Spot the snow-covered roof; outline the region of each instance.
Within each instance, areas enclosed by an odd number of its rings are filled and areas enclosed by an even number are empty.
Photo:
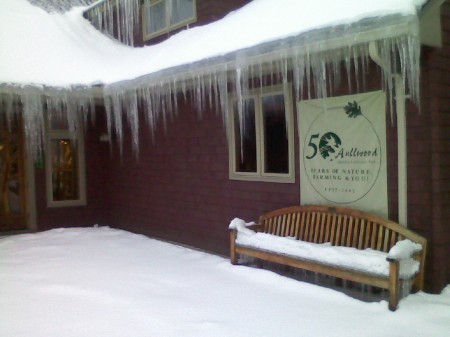
[[[74,7],[81,6],[85,6],[93,4],[94,2],[98,2],[98,0],[27,0],[32,4],[37,6],[49,12],[58,12],[63,13]]]
[[[120,142],[122,126],[120,116],[124,107],[132,127],[134,142],[137,142],[136,101],[139,97],[159,111],[162,96],[170,107],[171,93],[193,85],[197,87],[194,91],[199,102],[213,90],[219,92],[222,112],[226,111],[227,82],[237,83],[236,90],[239,98],[245,87],[244,77],[260,72],[268,66],[276,72],[286,74],[288,66],[293,72],[295,89],[298,93],[303,85],[314,86],[319,97],[327,96],[326,73],[325,63],[332,64],[334,72],[338,71],[338,61],[345,60],[348,69],[352,68],[351,58],[366,59],[370,49],[379,50],[388,89],[392,88],[392,73],[401,73],[415,100],[418,96],[418,82],[420,46],[418,28],[417,11],[427,0],[316,0],[255,0],[218,21],[206,25],[185,30],[156,45],[139,48],[125,46],[96,30],[83,16],[84,7],[74,7],[66,12],[48,12],[26,0],[0,0],[0,92],[7,93],[7,106],[12,107],[10,100],[21,100],[25,122],[30,129],[43,124],[37,102],[42,94],[47,95],[47,104],[86,107],[86,94],[84,88],[100,85],[104,87],[105,104],[110,127],[114,127]],[[29,143],[41,143],[44,135],[34,129],[26,135]],[[65,1],[40,0],[40,6],[52,3],[62,7]],[[391,57],[392,53],[398,53],[401,61],[400,67]]]
[[[0,83],[23,84],[39,84],[51,86],[90,85],[97,83],[108,84],[156,72],[160,70],[194,62],[259,45],[263,43],[301,34],[320,28],[354,24],[364,19],[385,17],[390,15],[415,16],[417,6],[423,4],[425,0],[344,0],[340,1],[330,0],[315,1],[299,0],[255,0],[248,5],[217,22],[201,27],[186,30],[155,46],[132,49],[121,45],[96,31],[83,17],[81,8],[73,8],[67,13],[47,13],[40,8],[33,6],[31,2],[50,8],[64,8],[67,1],[31,0],[0,0]],[[76,0],[78,4],[89,0]]]

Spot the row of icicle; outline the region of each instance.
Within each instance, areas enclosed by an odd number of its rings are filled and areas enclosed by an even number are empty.
[[[124,116],[130,128],[134,154],[139,155],[139,114],[143,112],[151,133],[154,134],[160,120],[165,126],[168,115],[177,115],[179,99],[191,99],[200,117],[205,109],[209,107],[221,112],[226,126],[228,110],[229,94],[240,102],[244,99],[249,90],[276,82],[286,84],[292,82],[297,102],[302,99],[331,97],[334,89],[348,77],[349,92],[361,92],[365,90],[364,79],[361,84],[359,78],[365,79],[369,64],[369,44],[365,43],[338,49],[332,52],[328,51],[311,53],[302,48],[290,48],[288,53],[282,50],[271,54],[271,59],[239,54],[234,59],[212,64],[199,62],[195,64],[182,67],[176,72],[169,74],[149,74],[140,78],[103,87],[103,97],[110,139],[114,133],[122,151]],[[95,99],[89,88],[55,89],[49,90],[31,86],[25,87],[0,87],[0,108],[5,112],[8,122],[16,112],[22,114],[29,151],[36,159],[44,150],[46,117],[46,112],[64,111],[70,128],[77,129],[80,114],[87,121],[87,115],[95,112],[94,103]],[[393,74],[399,73],[413,101],[419,104],[419,64],[420,44],[416,36],[405,35],[386,39],[379,39],[378,44],[384,81],[382,85],[390,98],[391,106],[394,93]],[[351,78],[356,78],[356,88],[352,88]],[[240,117],[244,105],[238,104]]]

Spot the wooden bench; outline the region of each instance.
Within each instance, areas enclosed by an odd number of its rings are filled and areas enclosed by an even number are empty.
[[[268,261],[361,283],[389,290],[389,309],[393,311],[397,309],[400,298],[400,291],[402,282],[412,282],[413,291],[423,290],[424,278],[424,267],[427,241],[423,237],[392,221],[367,213],[347,208],[322,206],[295,206],[272,211],[261,216],[258,223],[250,227],[253,231],[267,233],[279,237],[291,237],[299,240],[317,244],[328,243],[333,246],[353,247],[359,250],[364,250],[368,248],[386,253],[399,241],[407,239],[422,246],[422,250],[414,253],[412,258],[420,263],[418,272],[406,280],[400,278],[400,258],[387,258],[389,267],[387,275],[378,275],[363,271],[310,260],[306,258],[301,258],[284,253],[243,245],[236,243],[238,230],[230,228],[230,255],[232,264],[237,264],[239,254],[245,255]]]

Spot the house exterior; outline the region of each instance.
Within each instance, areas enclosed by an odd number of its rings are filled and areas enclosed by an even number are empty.
[[[306,166],[307,160],[319,155],[326,130],[316,134],[307,134],[320,117],[307,121],[302,114],[319,99],[344,96],[349,111],[365,110],[360,94],[389,92],[397,84],[387,83],[376,53],[357,55],[359,67],[352,61],[332,65],[333,86],[312,81],[298,88],[294,81],[298,70],[288,62],[247,68],[224,87],[229,93],[226,102],[217,103],[220,89],[199,78],[200,85],[194,83],[181,90],[174,89],[170,99],[155,107],[173,112],[148,127],[149,107],[142,103],[136,104],[137,120],[124,116],[122,133],[111,133],[111,125],[119,126],[111,107],[100,99],[95,100],[95,119],[85,122],[85,133],[69,131],[69,127],[48,127],[45,135],[48,148],[43,156],[25,160],[21,165],[28,165],[22,181],[28,181],[26,219],[14,226],[4,220],[3,230],[44,230],[57,227],[101,224],[184,244],[224,255],[228,254],[228,224],[235,216],[249,221],[272,209],[323,199],[325,203],[338,204],[340,199],[333,199],[338,189],[353,189],[369,178],[370,167],[355,166],[358,173],[347,173],[348,168]],[[375,195],[375,181],[360,196],[344,204],[372,211],[371,204],[380,202],[385,216],[405,225],[429,239],[427,265],[427,290],[437,292],[450,282],[450,213],[450,1],[430,1],[423,6],[419,15],[421,34],[419,96],[414,98],[414,77],[403,88],[395,87],[377,107],[386,118],[380,121],[383,131],[380,151],[368,150],[363,146],[368,134],[359,135],[348,155],[363,157],[367,151],[384,152],[383,161],[378,162],[376,178],[385,175]],[[181,31],[217,21],[251,1],[245,0],[215,0],[155,1],[140,1],[132,33],[134,46],[158,45]],[[66,182],[63,177],[62,164],[77,168]],[[255,58],[277,50],[270,45],[252,54]],[[341,177],[362,180],[336,185]],[[63,140],[81,145],[67,148],[60,144]],[[328,186],[333,186],[334,194],[320,193]],[[306,184],[312,192],[316,191],[319,199],[310,198]],[[328,179],[333,185],[314,185]],[[358,201],[367,195],[373,195],[363,204]],[[302,123],[310,123],[308,128],[301,132]],[[228,107],[225,114],[219,113],[224,104]],[[140,125],[138,135],[134,132],[133,125]],[[120,35],[112,22],[113,34]],[[117,7],[111,7],[113,12],[117,17]],[[211,65],[199,64],[201,70]],[[374,121],[367,119],[375,131]],[[334,27],[324,27],[326,33]],[[126,111],[132,107],[123,103]],[[56,170],[62,175],[55,179]],[[345,28],[339,35],[349,33]],[[53,160],[59,158],[60,167]],[[58,105],[49,105],[56,111]]]

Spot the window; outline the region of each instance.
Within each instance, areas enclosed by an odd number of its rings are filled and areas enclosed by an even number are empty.
[[[143,15],[144,29],[144,40],[147,40],[151,38],[170,31],[196,21],[196,7],[195,0],[146,0],[144,3]]]
[[[230,179],[276,182],[295,182],[294,161],[293,118],[291,92],[290,85],[259,89],[251,92],[242,99],[242,113],[240,114],[237,100],[233,97],[229,117],[229,129],[230,133],[229,142],[229,163]]]
[[[81,206],[80,205],[86,205],[84,152],[84,143],[83,134],[81,128],[77,126],[76,131],[70,132],[68,125],[67,120],[56,114],[52,114],[48,122],[48,127],[46,147],[46,170],[47,192],[47,203],[49,207]]]

